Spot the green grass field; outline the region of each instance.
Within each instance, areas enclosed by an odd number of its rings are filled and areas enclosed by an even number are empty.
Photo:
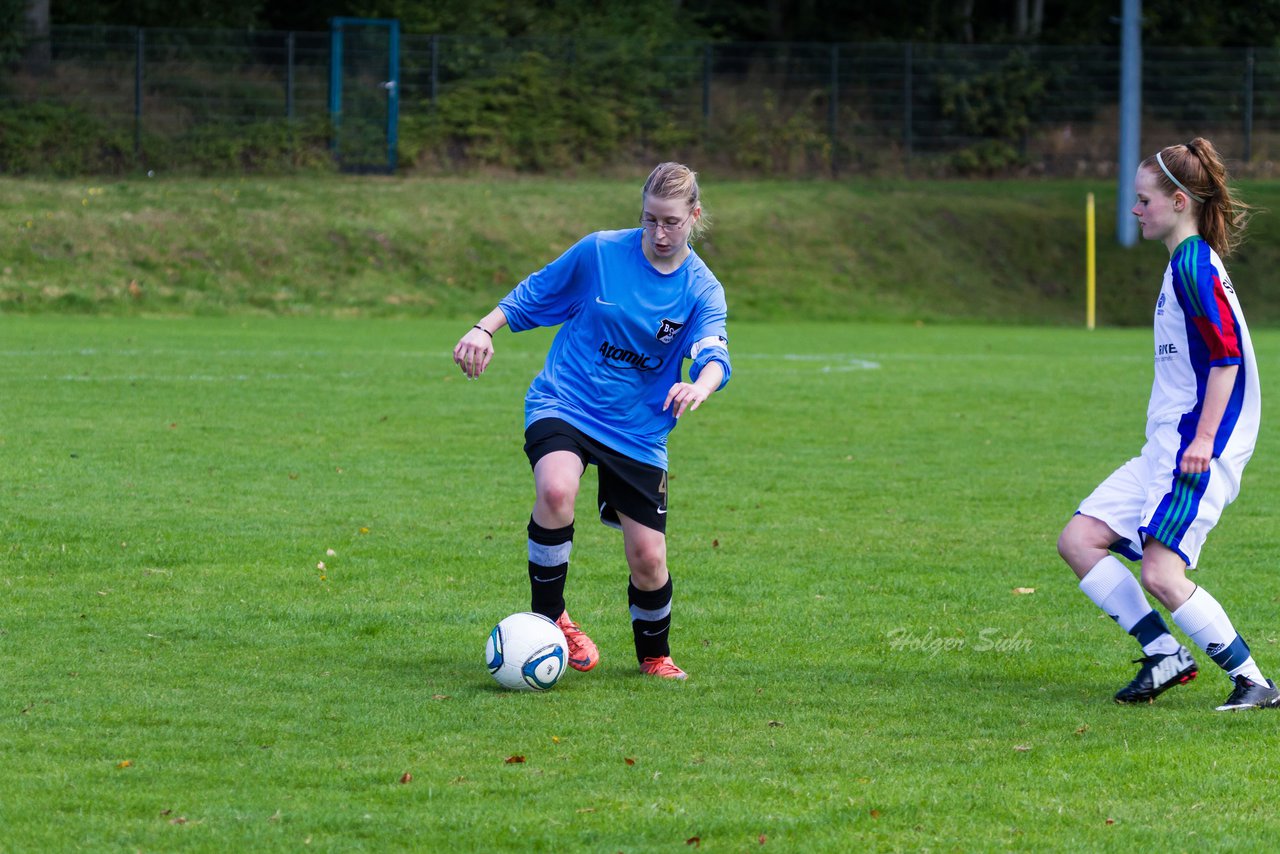
[[[448,354],[466,324],[431,320],[70,318],[50,315],[0,318],[0,851],[429,851],[1266,850],[1280,829],[1272,804],[1279,716],[1213,713],[1230,686],[1208,661],[1200,679],[1144,708],[1115,707],[1110,695],[1133,675],[1137,647],[1081,594],[1053,544],[1077,501],[1140,445],[1150,376],[1149,331],[1009,327],[734,324],[734,381],[672,434],[670,559],[676,587],[673,651],[692,677],[682,685],[641,678],[634,670],[619,537],[592,521],[592,474],[583,490],[569,591],[571,611],[602,647],[602,665],[539,696],[499,691],[482,666],[485,635],[502,615],[528,607],[523,549],[532,485],[521,450],[522,393],[547,347],[547,334],[498,335],[498,360],[480,382],[462,380]],[[1269,674],[1280,674],[1280,580],[1274,571],[1280,498],[1280,432],[1265,428],[1241,496],[1209,541],[1198,578],[1223,602]],[[1280,390],[1280,331],[1254,330],[1266,398]]]

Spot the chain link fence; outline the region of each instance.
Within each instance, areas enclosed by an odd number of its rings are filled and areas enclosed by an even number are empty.
[[[400,38],[399,161],[403,169],[431,172],[490,167],[535,170],[617,167],[675,156],[753,176],[1031,174],[1102,177],[1114,174],[1117,151],[1119,48],[909,44],[645,43],[572,40],[513,40],[406,34]],[[116,169],[209,167],[254,168],[254,151],[273,144],[296,166],[323,165],[329,129],[330,33],[54,27],[46,44],[28,46],[25,60],[10,62],[0,78],[0,149],[15,117],[60,109],[94,126]],[[1271,174],[1280,124],[1280,49],[1149,49],[1143,51],[1143,148],[1203,135],[1212,138],[1241,174]]]

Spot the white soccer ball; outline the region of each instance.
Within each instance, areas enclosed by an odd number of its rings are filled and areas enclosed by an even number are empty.
[[[564,635],[555,622],[540,614],[529,612],[519,612],[506,617],[493,628],[486,643],[486,661],[490,672],[498,683],[509,689],[539,691],[549,689],[555,685],[563,673],[567,659],[567,645]]]

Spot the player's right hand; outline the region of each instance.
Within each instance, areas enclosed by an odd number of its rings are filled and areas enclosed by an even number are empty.
[[[469,379],[476,379],[485,371],[494,354],[492,338],[485,331],[473,328],[466,333],[459,341],[453,350],[453,358],[455,362]]]

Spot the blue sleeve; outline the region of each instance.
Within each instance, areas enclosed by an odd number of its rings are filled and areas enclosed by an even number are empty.
[[[707,364],[714,361],[720,363],[724,376],[717,390],[721,389],[728,383],[732,370],[727,345],[727,307],[723,289],[717,282],[703,304],[694,333],[689,356],[692,360],[689,373],[691,380],[695,382]]]
[[[585,266],[594,256],[595,234],[582,239],[557,259],[518,284],[499,304],[513,332],[561,324],[580,311],[583,293],[590,277],[584,274]]]
[[[703,347],[694,359],[690,369],[690,377],[692,381],[696,381],[704,368],[712,361],[719,362],[723,371],[723,378],[716,390],[722,389],[728,382],[731,374],[731,366],[725,339],[719,338],[722,344]]]

